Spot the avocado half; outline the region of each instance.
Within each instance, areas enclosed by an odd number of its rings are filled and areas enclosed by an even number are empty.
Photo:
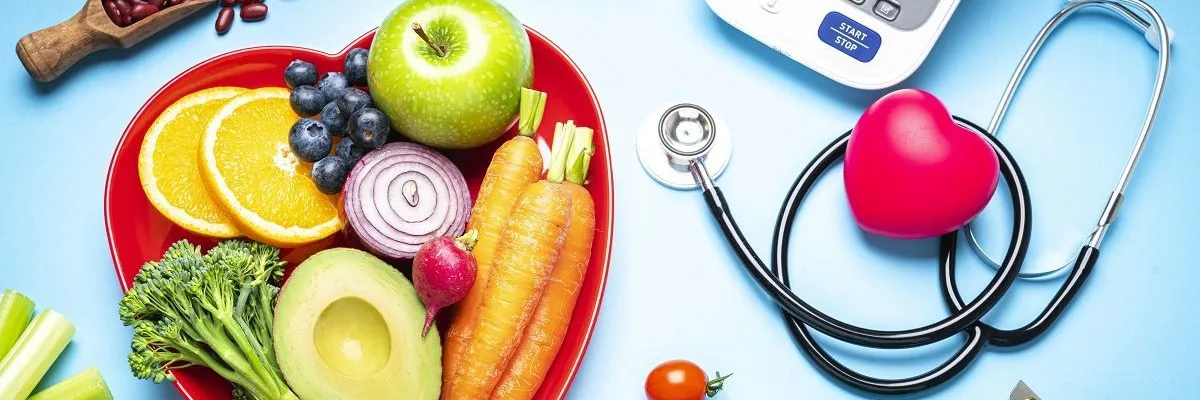
[[[394,268],[369,253],[349,248],[333,248],[314,254],[296,268],[283,287],[276,304],[273,338],[280,368],[288,384],[299,398],[306,400],[370,399],[438,399],[441,388],[441,343],[436,329],[421,337],[425,308],[410,281]]]

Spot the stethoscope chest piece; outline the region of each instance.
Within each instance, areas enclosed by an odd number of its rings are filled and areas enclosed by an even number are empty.
[[[693,160],[702,162],[713,180],[720,175],[729,164],[733,152],[729,129],[722,121],[701,107],[690,103],[678,103],[663,107],[650,114],[639,128],[636,145],[640,163],[650,177],[665,186],[680,190],[690,190],[700,186],[689,170],[689,165]]]

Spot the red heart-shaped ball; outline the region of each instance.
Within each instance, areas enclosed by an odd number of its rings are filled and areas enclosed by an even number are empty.
[[[903,89],[891,93],[879,99],[864,112],[851,133],[845,157],[844,174],[845,187],[851,211],[858,225],[867,232],[897,239],[920,239],[938,236],[961,228],[982,211],[994,193],[999,180],[998,158],[988,143],[976,133],[958,125],[941,102],[931,94],[917,89]]]

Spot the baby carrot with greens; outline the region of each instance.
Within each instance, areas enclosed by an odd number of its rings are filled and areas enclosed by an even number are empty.
[[[569,226],[555,266],[527,329],[514,357],[491,397],[492,400],[529,400],[536,393],[550,368],[564,340],[590,259],[595,229],[595,205],[589,191],[583,186],[594,147],[591,128],[576,128],[571,141],[553,149],[551,170],[548,181],[562,183],[571,197],[571,213]]]
[[[483,299],[482,294],[487,285],[500,236],[518,199],[528,186],[537,181],[542,173],[544,161],[536,143],[532,138],[540,124],[545,102],[545,93],[523,88],[518,125],[518,135],[501,145],[494,154],[482,182],[467,227],[476,231],[479,237],[472,251],[476,261],[476,279],[468,294],[455,306],[456,311],[445,339],[443,354],[443,375],[444,385],[450,385],[472,333],[478,309]]]
[[[506,368],[521,340],[556,263],[569,226],[572,207],[571,196],[564,185],[543,180],[530,185],[521,196],[501,234],[488,284],[484,290],[472,334],[448,388],[444,388],[442,400],[475,400],[488,398]]]

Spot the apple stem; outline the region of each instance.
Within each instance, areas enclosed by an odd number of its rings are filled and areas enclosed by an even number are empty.
[[[416,32],[418,36],[426,42],[435,52],[439,57],[446,57],[446,50],[444,45],[439,44],[435,44],[428,36],[424,30],[420,23],[414,22],[412,25],[412,29]]]

